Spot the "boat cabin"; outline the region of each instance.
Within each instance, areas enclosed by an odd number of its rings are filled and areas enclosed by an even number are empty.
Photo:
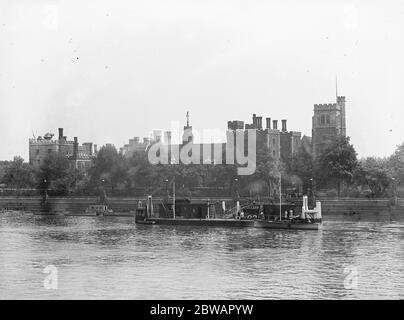
[[[135,213],[135,218],[141,220],[142,220],[147,217],[147,208],[146,204],[143,203],[143,201],[139,200],[137,204],[136,210]]]
[[[185,198],[180,198],[175,200],[175,214],[176,218],[204,219],[208,217],[208,203],[207,201]],[[159,209],[160,217],[171,218],[173,217],[173,201],[174,200],[170,199],[162,203],[159,204]],[[213,210],[212,209],[213,205],[209,203],[210,210],[209,210],[211,217]]]

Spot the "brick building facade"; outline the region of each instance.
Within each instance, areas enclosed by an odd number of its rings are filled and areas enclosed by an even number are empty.
[[[300,132],[294,131],[287,131],[287,120],[282,120],[282,127],[279,131],[278,124],[278,120],[271,120],[271,118],[266,118],[265,121],[266,126],[263,129],[262,117],[255,114],[252,115],[252,123],[244,126],[244,122],[235,120],[231,121],[228,121],[228,130],[234,131],[237,130],[256,130],[257,144],[256,146],[257,150],[262,146],[266,146],[271,157],[275,159],[287,159],[293,156],[293,154],[297,151],[301,144],[302,137]]]

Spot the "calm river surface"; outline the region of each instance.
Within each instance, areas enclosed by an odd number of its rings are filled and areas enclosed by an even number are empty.
[[[17,213],[0,213],[0,299],[180,299],[398,299],[404,299],[404,223],[362,222],[325,222],[323,231],[275,231],[259,229],[240,229],[173,226],[159,226],[135,225],[132,218],[106,217],[54,217]],[[49,275],[44,273],[45,266],[54,265],[57,269],[57,289],[44,289],[44,280]]]

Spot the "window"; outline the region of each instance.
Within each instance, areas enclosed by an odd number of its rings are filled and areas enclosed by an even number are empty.
[[[36,155],[39,155],[39,149],[36,149]]]
[[[325,124],[325,115],[321,115],[321,123],[322,125]]]
[[[273,151],[273,155],[275,158],[276,154],[276,151],[274,149]]]
[[[272,144],[275,145],[276,143],[276,141],[274,137],[272,140]]]
[[[330,115],[327,115],[326,118],[326,123],[329,124],[330,124]]]
[[[48,154],[51,154],[52,150],[53,149],[48,149]]]

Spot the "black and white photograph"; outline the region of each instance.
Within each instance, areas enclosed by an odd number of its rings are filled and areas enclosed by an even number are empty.
[[[0,300],[138,300],[150,303],[142,312],[152,319],[216,316],[255,318],[258,307],[253,303],[278,300],[404,300],[404,2],[397,0],[302,0],[0,0]]]

